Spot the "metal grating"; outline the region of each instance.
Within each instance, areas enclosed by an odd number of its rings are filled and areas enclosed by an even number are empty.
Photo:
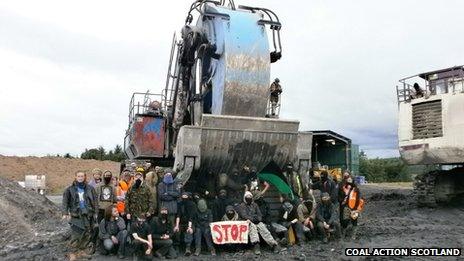
[[[441,137],[443,136],[442,121],[442,105],[441,100],[436,100],[436,101],[414,104],[412,110],[413,135],[413,139],[424,139],[428,138]]]

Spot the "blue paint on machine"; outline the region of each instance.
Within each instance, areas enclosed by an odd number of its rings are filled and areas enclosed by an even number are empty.
[[[163,125],[163,118],[154,118],[151,122],[145,125],[143,129],[143,135],[147,135],[148,133],[153,132],[157,134],[159,136],[161,132],[161,129]]]

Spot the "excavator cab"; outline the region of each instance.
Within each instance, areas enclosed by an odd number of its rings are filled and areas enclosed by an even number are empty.
[[[464,146],[464,66],[456,66],[448,68],[419,74],[399,80],[400,84],[397,88],[397,93],[399,112],[399,118],[398,134],[400,154],[403,160],[409,165],[434,165],[439,170],[418,176],[415,185],[419,202],[424,205],[433,205],[439,202],[448,202],[464,192]]]
[[[163,99],[162,95],[152,94],[147,91],[146,93],[134,93],[131,99],[129,109],[129,122],[124,141],[124,150],[128,158],[135,159],[167,158],[169,154],[166,148],[166,142],[167,138],[165,129],[167,120],[167,110],[168,108],[161,103]]]

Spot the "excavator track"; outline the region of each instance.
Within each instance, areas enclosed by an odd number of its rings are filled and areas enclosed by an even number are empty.
[[[417,204],[423,207],[436,207],[437,203],[435,195],[435,189],[437,177],[440,173],[440,171],[432,171],[416,177],[414,184],[414,192]]]
[[[437,170],[429,172],[417,177],[414,183],[414,191],[417,203],[419,206],[428,207],[435,207],[440,204],[448,204],[453,202],[462,198],[464,199],[464,167],[458,167],[450,170]]]

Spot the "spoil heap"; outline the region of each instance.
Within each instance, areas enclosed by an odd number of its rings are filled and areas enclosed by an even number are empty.
[[[59,208],[51,202],[45,197],[33,191],[29,191],[23,188],[18,183],[0,177],[0,229],[1,233],[0,242],[0,259],[14,260],[23,259],[46,260],[63,258],[63,245],[59,246],[68,236],[66,232],[66,223],[61,220],[61,214]]]

